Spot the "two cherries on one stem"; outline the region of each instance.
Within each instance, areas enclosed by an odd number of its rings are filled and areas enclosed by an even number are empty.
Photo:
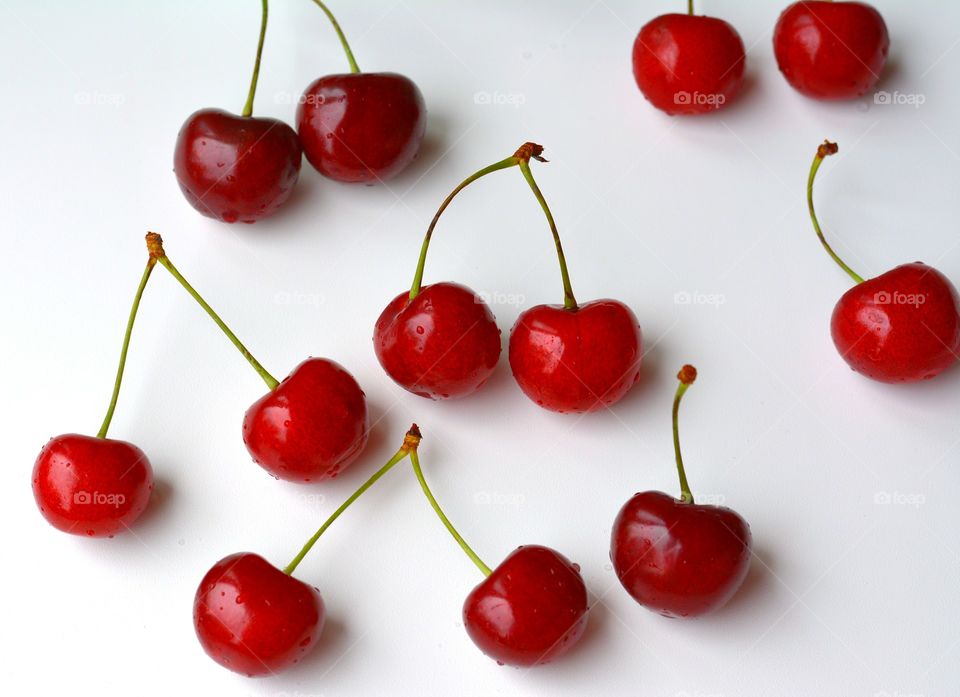
[[[97,438],[71,433],[54,437],[44,446],[33,468],[33,491],[42,514],[55,527],[66,532],[90,536],[112,536],[129,526],[146,509],[153,485],[152,467],[144,452],[129,442],[106,438],[117,402],[133,327],[145,287],[156,264],[164,266],[210,316],[271,390],[247,409],[243,422],[243,439],[253,459],[276,478],[296,482],[312,482],[335,476],[357,458],[368,441],[368,418],[365,395],[353,376],[336,362],[321,358],[307,358],[282,381],[277,380],[262,366],[166,256],[159,234],[147,233],[149,258],[129,316],[110,405]]]
[[[325,76],[311,83],[300,98],[296,116],[297,132],[281,120],[252,116],[268,17],[268,0],[263,0],[259,40],[247,101],[240,116],[218,109],[202,109],[190,115],[181,128],[175,145],[174,170],[183,195],[200,213],[225,222],[254,222],[274,213],[291,195],[300,173],[302,149],[310,163],[324,176],[342,182],[384,181],[399,173],[416,158],[425,132],[426,110],[421,92],[410,79],[395,73],[361,73],[339,24],[323,2],[313,0],[329,19],[340,40],[352,72]]]
[[[476,172],[457,186],[441,205],[426,232],[411,290],[398,295],[384,310],[375,325],[374,346],[381,365],[394,381],[412,393],[432,399],[461,398],[484,386],[499,360],[501,349],[500,332],[490,308],[478,293],[460,284],[448,282],[422,285],[425,261],[435,227],[453,198],[469,184],[495,171],[518,167],[544,212],[554,239],[563,283],[563,305],[538,305],[521,313],[510,334],[509,357],[513,374],[524,393],[541,407],[560,412],[587,412],[618,402],[639,379],[642,350],[641,332],[635,314],[622,302],[606,299],[579,305],[574,296],[556,223],[531,171],[530,159],[542,160],[542,146],[527,142],[513,155]]]
[[[282,571],[254,553],[233,554],[217,562],[205,575],[196,592],[194,604],[194,627],[202,646],[211,658],[226,668],[251,677],[276,674],[296,664],[316,644],[324,625],[325,609],[319,590],[291,576],[296,568],[333,522],[356,500],[397,464],[408,457],[423,492],[448,531],[486,578],[468,595],[463,608],[464,624],[471,639],[485,653],[501,663],[523,666],[545,663],[565,653],[582,636],[587,620],[587,591],[578,567],[558,552],[543,546],[521,546],[491,570],[464,540],[445,515],[426,482],[419,460],[420,431],[415,424],[406,435],[400,449],[333,513]]]

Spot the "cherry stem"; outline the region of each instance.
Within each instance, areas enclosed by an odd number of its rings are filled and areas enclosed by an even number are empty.
[[[677,389],[673,403],[672,414],[673,441],[681,491],[681,501],[685,503],[694,503],[694,498],[692,494],[686,476],[680,446],[678,420],[679,408],[681,400],[688,388],[695,380],[697,376],[697,370],[692,365],[684,365],[677,376],[680,383]]]
[[[442,214],[457,194],[473,182],[493,172],[517,165],[519,161],[516,156],[511,156],[477,171],[462,182],[445,198],[433,218],[425,235],[409,297],[410,301],[414,300],[420,293],[427,254],[434,230]]]
[[[819,146],[810,169],[807,185],[807,200],[809,213],[816,233],[823,247],[835,262],[858,284],[864,282],[863,278],[849,267],[834,251],[826,240],[817,218],[813,198],[813,186],[818,171],[825,157],[838,153],[838,145],[827,140]]]
[[[438,517],[451,535],[470,559],[485,576],[490,576],[492,570],[481,560],[455,528],[444,513],[431,491],[424,477],[416,450],[410,452],[411,464],[422,490]]]
[[[688,15],[693,15],[694,13],[694,0],[688,0]]]
[[[105,417],[96,436],[101,439],[106,438],[114,413],[117,403],[121,385],[131,337],[133,328],[143,293],[156,263],[155,259],[151,256],[148,260],[133,301],[127,323],[113,389],[110,402]]]
[[[316,5],[325,13],[338,36],[349,63],[352,74],[361,72],[359,68],[346,38],[339,24],[332,13],[321,0],[313,0]]]
[[[529,166],[529,159],[519,161],[519,166],[522,173],[539,203],[546,217],[554,239],[560,267],[564,291],[564,307],[568,310],[577,310],[578,306],[572,288],[562,245],[555,221],[543,195],[536,183]]]
[[[254,100],[257,86],[268,19],[268,0],[262,0],[262,12],[260,30],[254,66],[246,103],[241,114],[244,118],[252,116]]]
[[[393,467],[409,455],[414,455],[422,437],[417,425],[413,424],[405,436],[403,443],[398,451],[342,504],[323,524],[307,542],[296,556],[284,570],[284,574],[291,575],[306,555],[335,520],[355,501]]]
[[[160,235],[152,232],[147,234],[147,246],[152,259],[164,266],[170,273],[199,304],[229,339],[265,382],[270,390],[274,390],[280,384],[255,358],[217,314],[180,273],[166,255]]]

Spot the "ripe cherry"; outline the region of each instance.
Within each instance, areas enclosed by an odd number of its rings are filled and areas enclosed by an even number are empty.
[[[541,146],[532,146],[519,161],[519,167],[545,214],[555,242],[564,290],[564,305],[537,305],[521,313],[511,331],[509,343],[509,360],[514,377],[524,393],[539,406],[558,412],[585,412],[598,410],[619,401],[639,379],[642,354],[642,334],[636,317],[629,307],[617,300],[605,299],[578,305],[574,296],[558,231],[554,219],[529,167],[530,156],[540,160]]]
[[[142,296],[156,262],[151,255],[148,260],[135,295],[127,323],[110,403],[96,438],[77,434],[66,434],[53,437],[42,449],[33,467],[32,484],[34,496],[41,513],[50,524],[63,532],[94,537],[110,537],[130,527],[147,507],[153,487],[153,471],[147,456],[131,442],[106,438],[117,403],[133,328]]]
[[[746,57],[743,43],[735,28],[721,19],[693,15],[693,0],[688,0],[688,14],[673,13],[656,17],[641,29],[633,45],[632,60],[634,78],[642,93],[654,106],[670,115],[707,113],[725,107],[737,94],[742,86]]]
[[[301,161],[301,146],[296,134],[289,125],[272,118],[253,117],[252,113],[266,29],[268,11],[267,0],[262,0],[262,18],[255,64],[247,101],[240,116],[218,109],[202,109],[191,114],[180,129],[175,147],[174,169],[180,189],[190,204],[204,215],[229,223],[240,221],[250,224],[274,213],[290,196],[299,176]]]
[[[588,606],[587,591],[578,566],[553,549],[535,545],[519,546],[492,571],[476,554],[457,531],[442,510],[426,482],[415,450],[410,453],[411,463],[425,496],[446,528],[486,578],[470,592],[463,606],[464,625],[470,638],[481,651],[502,665],[531,666],[547,663],[566,653],[579,641],[586,627]]]
[[[784,10],[777,22],[773,39],[774,49],[779,67],[789,84],[804,95],[820,100],[841,100],[858,98],[875,87],[883,70],[889,50],[889,36],[884,20],[876,9],[864,3],[826,0],[804,0],[792,4]]]
[[[366,445],[368,437],[368,417],[364,393],[351,375],[340,365],[327,359],[311,358],[304,361],[282,382],[277,381],[252,355],[216,313],[178,271],[166,255],[159,234],[149,233],[148,247],[156,261],[165,267],[209,315],[265,382],[271,391],[247,409],[243,425],[244,441],[254,461],[278,479],[296,482],[311,482],[334,477],[353,462]]]
[[[637,492],[621,509],[613,525],[610,557],[619,580],[630,595],[642,605],[667,617],[696,617],[717,609],[726,603],[737,591],[747,574],[751,553],[751,535],[749,526],[740,515],[729,508],[695,503],[686,478],[680,451],[678,424],[678,411],[681,398],[696,376],[696,369],[685,365],[678,375],[680,381],[673,405],[673,428],[675,452],[682,493],[680,500],[658,491]]]
[[[203,578],[195,595],[193,619],[197,636],[206,653],[220,665],[249,677],[277,674],[297,663],[316,645],[324,625],[325,607],[319,590],[293,577],[294,570],[326,530],[346,509],[381,477],[417,447],[421,437],[415,424],[407,434],[399,451],[337,509],[305,545],[289,565],[281,570],[254,553],[241,553],[228,556],[216,563]]]
[[[836,144],[826,141],[818,149],[810,170],[807,189],[808,208],[815,231],[823,247],[834,260],[857,283],[837,302],[831,318],[831,334],[837,350],[852,369],[877,381],[889,383],[914,382],[933,378],[954,364],[960,356],[960,296],[951,282],[939,271],[920,262],[902,265],[866,281],[842,261],[828,244],[820,227],[813,204],[813,186],[816,175],[824,158],[839,151]]]
[[[343,182],[363,182],[384,181],[398,174],[412,162],[418,154],[426,128],[426,109],[422,95],[415,83],[405,76],[394,73],[361,73],[341,28],[328,8],[319,0],[313,0],[329,18],[341,42],[351,68],[351,73],[328,75],[317,79],[307,87],[299,103],[296,119],[298,133],[308,160],[324,176]]]

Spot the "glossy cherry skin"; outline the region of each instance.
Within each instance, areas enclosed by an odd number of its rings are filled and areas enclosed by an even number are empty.
[[[412,303],[407,292],[401,293],[384,310],[375,324],[374,339],[375,352],[382,367],[395,382],[412,393],[435,400],[464,397],[481,388],[494,370],[501,352],[500,330],[488,305],[472,290],[459,284],[445,282],[423,286]]]
[[[742,87],[746,57],[743,42],[736,30],[725,21],[715,18],[682,14],[667,14],[653,19],[641,29],[634,43],[632,55],[633,73],[637,84],[644,96],[657,108],[671,115],[705,113],[719,109],[730,103]]]
[[[258,555],[251,553],[238,553],[226,557],[215,564],[203,578],[195,594],[193,617],[197,636],[206,653],[215,661],[229,670],[251,677],[277,674],[295,664],[314,647],[323,629],[325,618],[324,603],[318,590],[286,574]]]
[[[301,165],[301,148],[296,133],[286,123],[270,118],[241,117],[218,109],[202,109],[192,114],[181,127],[175,147],[174,171],[183,194],[191,205],[204,215],[229,223],[239,221],[251,223],[274,213],[290,196],[298,179]]]
[[[64,434],[51,439],[42,449],[35,463],[32,478],[34,496],[41,513],[50,524],[61,531],[91,537],[111,537],[131,526],[147,507],[153,487],[153,472],[148,458],[137,446],[124,441],[73,434]]]
[[[393,73],[353,73],[324,76],[313,82],[302,95],[297,111],[297,129],[308,161],[323,175],[342,182],[363,182],[384,181],[398,174],[417,157],[426,127],[426,110],[423,98],[415,83],[404,76]]]
[[[871,90],[877,83],[885,65],[889,48],[889,38],[886,25],[880,13],[870,5],[857,2],[837,2],[817,0],[797,2],[789,6],[781,15],[776,25],[773,42],[779,68],[791,86],[803,94],[821,100],[843,100],[856,98]]]
[[[620,510],[612,529],[610,558],[619,580],[630,595],[642,605],[667,617],[695,617],[718,609],[733,596],[747,575],[751,554],[751,535],[749,525],[734,511],[726,507],[684,503],[662,492],[648,491],[634,495]]]
[[[494,569],[491,574],[468,595],[463,608],[463,619],[468,635],[481,651],[501,664],[516,666],[530,666],[547,663],[567,652],[578,642],[586,627],[588,606],[587,591],[578,566],[556,551],[543,546],[530,545],[519,547]]]
[[[302,483],[318,481],[336,476],[356,459],[366,445],[368,437],[368,417],[365,395],[351,374],[333,360],[310,358],[301,363],[276,388],[253,404],[246,412],[243,424],[244,441],[255,462],[279,479]]]
[[[831,321],[831,333],[837,349],[852,369],[877,381],[889,383],[914,382],[934,377],[955,363],[960,355],[960,301],[957,290],[946,277],[934,268],[917,262],[897,267],[877,277],[858,284],[845,293],[835,307]]]
[[[619,401],[639,379],[642,354],[642,335],[635,315],[626,305],[615,300],[598,300],[578,306],[578,310],[569,310],[557,305],[542,305],[533,307],[520,315],[511,332],[509,344],[509,358],[514,377],[525,394],[538,405],[553,411],[578,413],[598,410]]]

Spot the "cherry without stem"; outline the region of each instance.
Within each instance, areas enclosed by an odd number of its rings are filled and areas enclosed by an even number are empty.
[[[301,146],[296,134],[290,126],[276,119],[252,116],[254,98],[257,85],[268,17],[268,0],[262,0],[261,24],[255,62],[246,104],[240,116],[218,109],[200,109],[185,120],[175,144],[174,169],[181,191],[192,206],[202,214],[227,223],[242,222],[253,223],[276,212],[289,198],[298,179],[301,165]]]
[[[309,358],[292,371],[282,382],[275,379],[256,359],[216,313],[180,273],[166,255],[159,234],[149,233],[147,238],[152,257],[169,271],[214,321],[265,382],[270,391],[247,410],[243,423],[244,442],[254,461],[276,478],[301,483],[315,482],[335,476],[352,463],[364,448],[368,438],[368,415],[364,393],[351,374],[336,362],[321,358]]]
[[[299,102],[296,118],[297,130],[308,160],[323,176],[342,182],[364,182],[385,181],[397,175],[417,157],[426,129],[426,109],[421,92],[413,81],[402,75],[388,72],[361,73],[344,34],[334,16],[322,1],[313,1],[326,14],[339,38],[350,66],[351,73],[328,75],[317,79],[306,88]]]
[[[486,577],[466,598],[463,608],[463,622],[469,637],[481,651],[501,664],[523,667],[547,663],[565,654],[579,641],[586,627],[588,607],[587,591],[578,566],[553,549],[537,545],[522,545],[509,555],[494,570],[487,566],[464,540],[444,513],[426,482],[416,450],[410,453],[411,464],[424,494],[443,524],[471,560]]]
[[[695,617],[718,609],[733,596],[746,577],[751,555],[751,535],[749,525],[733,510],[720,506],[696,504],[686,477],[680,450],[678,420],[679,404],[688,387],[696,378],[696,369],[685,365],[678,375],[679,383],[672,409],[674,446],[681,491],[679,500],[659,491],[648,491],[635,494],[621,509],[614,523],[611,535],[610,557],[621,584],[638,603],[667,617]]]
[[[887,383],[904,383],[932,379],[954,364],[960,356],[960,296],[950,280],[936,269],[919,262],[904,264],[867,281],[850,268],[834,251],[826,240],[816,214],[813,201],[813,184],[823,160],[839,150],[836,144],[826,140],[818,149],[811,166],[807,186],[808,209],[814,229],[824,249],[856,284],[838,300],[831,318],[831,336],[838,352],[853,370],[872,379]]]
[[[720,19],[694,15],[693,4],[690,0],[687,14],[672,13],[657,17],[642,27],[633,45],[632,64],[635,80],[644,97],[656,107],[670,115],[691,115],[711,112],[727,106],[741,90],[746,60],[743,42],[736,30],[728,23]]]
[[[77,434],[65,434],[54,437],[42,448],[33,468],[32,486],[35,499],[41,513],[50,524],[64,532],[92,537],[110,537],[129,528],[147,507],[153,487],[153,471],[148,458],[136,445],[125,441],[106,438],[117,404],[133,329],[142,296],[156,263],[151,256],[148,260],[136,292],[128,318],[111,398],[107,411],[96,437]]]
[[[415,452],[422,436],[415,423],[406,435],[400,449],[330,516],[288,565],[282,571],[254,553],[234,553],[218,561],[202,579],[195,596],[193,617],[196,634],[206,653],[217,663],[230,670],[252,677],[277,674],[295,665],[316,645],[324,626],[325,606],[319,590],[291,576],[299,564],[333,522],[366,491],[399,462]]]

